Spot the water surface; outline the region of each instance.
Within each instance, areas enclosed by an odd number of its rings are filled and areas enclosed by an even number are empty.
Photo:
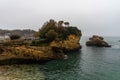
[[[85,43],[88,38],[84,37],[83,37],[81,42],[83,46],[83,47],[80,51],[74,52],[72,52],[68,54],[69,58],[68,60],[57,60],[51,61],[43,65],[42,68],[48,80],[120,80],[120,42],[117,41],[120,39],[120,38],[116,37],[106,37],[105,40],[112,46],[111,48],[93,47],[87,47],[86,48]]]
[[[87,47],[86,48],[85,43],[88,38],[84,37],[82,37],[82,39],[81,43],[83,46],[84,47],[80,50],[75,52],[67,53],[67,54],[69,58],[66,60],[53,60],[46,63],[42,64],[17,65],[8,65],[0,66],[0,80],[46,80],[44,79],[51,80],[120,80],[120,46],[119,37],[106,37],[105,40],[112,46],[111,48],[93,47]]]

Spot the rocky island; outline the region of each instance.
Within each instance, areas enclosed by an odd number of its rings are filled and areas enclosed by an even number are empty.
[[[81,49],[81,46],[79,42],[81,38],[82,35],[80,30],[77,27],[69,26],[69,22],[59,21],[57,22],[52,19],[50,20],[44,24],[38,32],[35,32],[34,37],[34,39],[32,40],[26,41],[28,40],[21,40],[17,39],[8,41],[0,44],[0,64],[5,64],[22,63],[27,62],[31,63],[32,61],[36,61],[40,62],[41,61],[45,61],[55,59],[65,59],[67,56],[65,54],[66,51],[73,51]]]
[[[111,47],[111,45],[109,45],[105,40],[104,42],[104,38],[102,36],[94,35],[90,38],[88,39],[90,40],[85,43],[87,44],[85,45],[90,46],[103,47]]]

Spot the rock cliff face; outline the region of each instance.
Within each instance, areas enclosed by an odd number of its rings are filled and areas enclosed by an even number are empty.
[[[57,47],[63,50],[64,51],[71,51],[78,50],[82,48],[79,42],[80,42],[81,36],[69,35],[67,39],[63,41],[54,41],[50,43],[50,46],[53,47]]]
[[[0,60],[10,59],[13,58],[22,59],[26,59],[41,60],[47,60],[54,59],[58,58],[56,59],[64,58],[64,54],[63,52],[58,51],[56,51],[61,53],[55,53],[52,48],[52,47],[47,46],[49,47],[34,47],[20,46],[15,46],[17,47],[13,46],[15,47],[5,47],[5,51],[0,54]],[[57,58],[56,55],[53,54],[57,54],[58,56]],[[60,57],[59,55],[63,55],[63,56]]]

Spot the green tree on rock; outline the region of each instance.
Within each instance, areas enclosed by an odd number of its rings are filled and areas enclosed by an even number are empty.
[[[67,28],[70,24],[69,22],[64,22],[64,24]]]
[[[58,35],[57,32],[54,31],[54,30],[50,30],[45,34],[47,42],[50,42],[56,39]]]

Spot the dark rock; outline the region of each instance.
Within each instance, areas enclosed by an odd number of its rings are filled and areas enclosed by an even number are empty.
[[[62,49],[57,47],[52,47],[52,49],[54,56],[55,59],[64,59],[65,57],[65,56]]]
[[[1,55],[4,51],[0,46],[0,53]]]
[[[111,47],[105,40],[104,42],[104,38],[100,36],[96,35],[92,35],[94,36],[88,39],[90,40],[86,42],[87,47],[88,46],[92,46],[103,47]]]

